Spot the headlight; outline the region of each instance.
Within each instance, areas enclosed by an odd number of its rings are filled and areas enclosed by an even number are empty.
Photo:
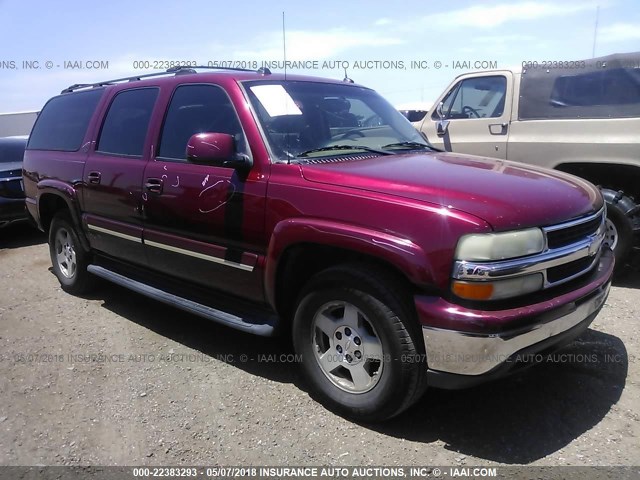
[[[459,240],[455,255],[456,259],[464,265],[464,262],[487,262],[507,260],[541,253],[545,247],[545,238],[542,230],[538,228],[499,233],[473,234],[464,236]],[[541,273],[531,274],[502,279],[497,278],[465,281],[461,279],[455,279],[452,283],[452,292],[459,297],[470,300],[498,300],[518,296],[537,291],[543,288],[544,278]]]
[[[539,253],[544,249],[545,241],[542,230],[535,228],[530,229],[500,233],[478,234],[474,234],[463,236],[458,243],[456,251],[456,259],[468,261],[491,261],[509,259]]]

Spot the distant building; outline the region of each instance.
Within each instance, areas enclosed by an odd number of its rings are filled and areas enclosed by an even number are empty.
[[[35,111],[30,112],[0,113],[0,137],[14,136],[19,135],[29,135],[39,112]]]

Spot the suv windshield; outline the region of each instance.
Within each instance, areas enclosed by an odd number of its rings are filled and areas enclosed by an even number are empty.
[[[278,160],[289,160],[297,158],[325,157],[366,152],[384,154],[387,147],[389,151],[429,148],[427,143],[405,117],[374,91],[354,85],[299,81],[260,81],[245,83],[248,95],[273,153]]]

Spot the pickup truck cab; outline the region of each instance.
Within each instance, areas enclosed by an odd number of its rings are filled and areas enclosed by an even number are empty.
[[[618,267],[623,266],[640,233],[640,208],[635,201],[640,198],[640,139],[637,133],[640,128],[640,52],[576,61],[541,62],[524,62],[521,69],[471,72],[456,77],[438,98],[422,121],[416,125],[431,144],[447,151],[479,155],[551,168],[579,176],[599,186],[607,204],[607,231],[605,242],[614,250]]]
[[[152,298],[248,333],[290,335],[313,394],[326,405],[355,419],[371,421],[393,417],[415,402],[428,386],[460,388],[505,375],[531,363],[531,354],[555,350],[586,329],[601,308],[608,293],[614,261],[611,251],[603,246],[605,209],[602,196],[592,184],[571,175],[514,163],[440,152],[428,145],[406,119],[374,91],[352,83],[259,71],[175,69],[162,73],[70,87],[44,105],[30,138],[24,161],[24,178],[29,212],[48,235],[53,270],[65,292],[84,293],[98,276]]]

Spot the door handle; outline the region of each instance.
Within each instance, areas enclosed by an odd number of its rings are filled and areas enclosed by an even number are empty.
[[[145,189],[150,192],[156,194],[161,194],[163,190],[163,180],[158,178],[148,178],[145,183]]]
[[[101,173],[96,171],[95,171],[88,173],[88,183],[93,184],[100,184],[101,180]]]
[[[489,130],[492,135],[501,135],[506,134],[508,126],[508,122],[502,122],[504,123],[489,124]]]

